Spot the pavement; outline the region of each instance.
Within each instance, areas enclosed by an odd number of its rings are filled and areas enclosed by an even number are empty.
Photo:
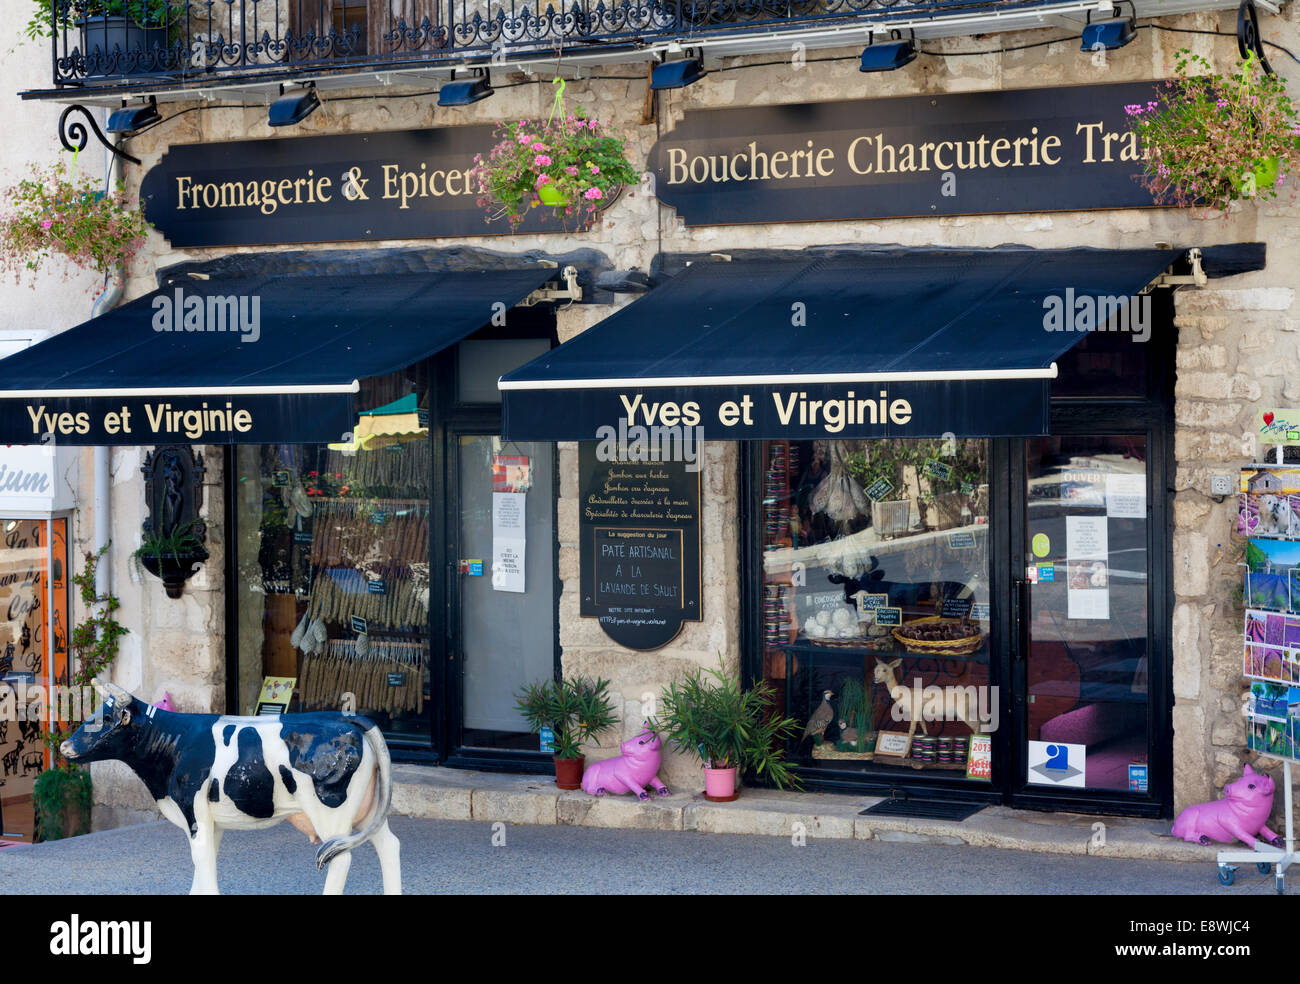
[[[640,802],[630,795],[595,798],[580,791],[559,791],[551,778],[479,772],[402,764],[394,767],[393,813],[428,819],[492,821],[544,825],[791,837],[799,830],[812,839],[902,842],[1009,849],[1036,853],[1170,861],[1215,863],[1217,848],[1187,843],[1169,834],[1171,821],[1027,811],[992,805],[961,822],[858,814],[881,799],[877,797],[746,788],[733,803],[708,803],[701,794],[681,792]]]
[[[789,837],[616,829],[566,825],[518,825],[501,822],[434,820],[394,816],[390,825],[400,840],[405,894],[509,894],[532,895],[611,894],[684,895],[688,894],[1117,895],[1209,895],[1230,898],[1274,896],[1274,881],[1244,866],[1231,888],[1218,885],[1213,864],[1154,860],[1131,860],[928,843],[808,837],[799,844]],[[112,896],[187,893],[192,873],[185,835],[164,820],[54,842],[0,849],[0,896],[62,894]],[[218,882],[224,894],[271,895],[318,894],[325,878],[314,866],[314,847],[287,823],[264,831],[230,831],[224,837],[218,864]],[[355,852],[345,892],[350,895],[379,894],[382,885],[375,851],[366,845]],[[1300,893],[1294,877],[1287,886],[1289,895]]]
[[[1169,821],[1021,811],[989,806],[962,822],[858,815],[875,797],[746,788],[736,802],[718,804],[683,791],[641,803],[630,796],[597,798],[558,790],[550,778],[399,765],[394,767],[393,829],[402,842],[403,879],[407,894],[743,893],[748,894],[1164,894],[1273,895],[1275,881],[1242,864],[1233,887],[1217,883],[1216,848],[1188,844],[1169,835]],[[57,842],[0,849],[0,894],[171,894],[188,892],[192,869],[185,837],[166,821],[154,821]],[[227,831],[219,860],[219,883],[227,894],[315,894],[323,887],[324,875],[313,866],[314,849],[289,824],[266,831]],[[381,891],[375,852],[367,846],[355,852],[347,894],[372,894]],[[1287,884],[1287,894],[1300,894],[1299,868]]]

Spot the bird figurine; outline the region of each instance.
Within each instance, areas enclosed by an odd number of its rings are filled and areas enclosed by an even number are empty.
[[[812,737],[816,740],[821,739],[826,729],[834,719],[834,712],[830,704],[830,700],[835,694],[829,690],[823,690],[823,701],[810,717],[806,725],[802,740]]]
[[[857,742],[859,737],[859,732],[857,728],[849,727],[846,721],[840,720],[838,724],[840,731],[840,740],[846,743],[852,744]]]

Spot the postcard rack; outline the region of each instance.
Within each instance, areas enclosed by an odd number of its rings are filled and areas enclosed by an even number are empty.
[[[1243,676],[1252,686],[1247,710],[1247,747],[1262,757],[1282,761],[1285,829],[1282,847],[1256,842],[1253,850],[1234,848],[1217,852],[1219,882],[1230,886],[1239,864],[1255,863],[1261,875],[1273,870],[1277,894],[1285,892],[1285,873],[1295,862],[1293,765],[1300,756],[1300,703],[1292,700],[1300,691],[1300,599],[1292,589],[1300,583],[1300,568],[1274,562],[1296,537],[1289,519],[1285,524],[1261,521],[1261,503],[1276,512],[1277,503],[1284,500],[1290,510],[1292,488],[1300,496],[1300,468],[1282,469],[1282,445],[1277,445],[1276,464],[1257,464],[1242,470],[1238,531],[1249,538],[1244,593],[1247,607],[1243,637]],[[1287,590],[1267,591],[1280,584]],[[1287,471],[1296,473],[1293,482]]]

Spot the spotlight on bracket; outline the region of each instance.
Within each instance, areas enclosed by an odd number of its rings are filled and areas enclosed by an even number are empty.
[[[688,58],[663,62],[654,66],[651,71],[650,89],[655,90],[682,89],[703,78],[706,74],[699,59]]]
[[[892,71],[903,67],[915,59],[918,53],[915,46],[914,31],[911,38],[906,40],[901,39],[901,32],[893,29],[890,33],[891,41],[878,43],[874,42],[874,32],[869,32],[869,44],[861,54],[860,72],[875,72]]]
[[[314,82],[309,82],[300,90],[285,94],[283,84],[281,88],[281,96],[272,103],[268,112],[268,125],[275,127],[295,125],[301,122],[309,116],[321,105]]]
[[[130,134],[162,121],[156,102],[156,97],[150,96],[147,105],[132,107],[124,107],[113,112],[109,117],[106,127],[107,133]]]
[[[1087,15],[1087,22],[1081,36],[1081,52],[1092,52],[1104,49],[1111,50],[1121,48],[1133,40],[1136,30],[1136,20],[1135,15],[1091,22],[1091,10]]]
[[[439,89],[437,106],[452,107],[466,106],[487,98],[492,95],[494,91],[491,86],[489,69],[485,69],[468,79],[458,81],[454,79]]]

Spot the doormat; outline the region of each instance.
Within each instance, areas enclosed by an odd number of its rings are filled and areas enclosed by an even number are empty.
[[[960,802],[911,799],[889,799],[860,811],[859,815],[889,816],[941,820],[963,821],[984,808],[988,804]]]

